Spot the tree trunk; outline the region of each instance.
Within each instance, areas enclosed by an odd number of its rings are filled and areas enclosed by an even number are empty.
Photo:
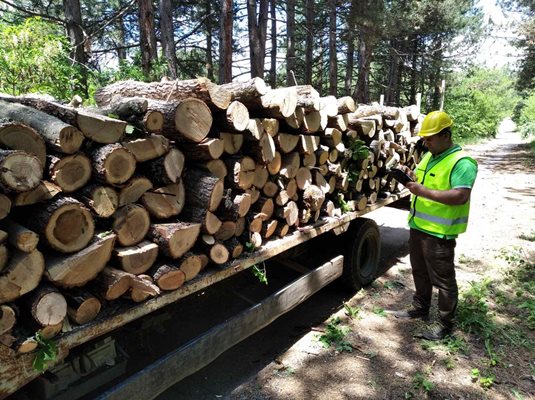
[[[70,40],[71,49],[71,57],[73,64],[77,66],[81,77],[80,81],[75,84],[74,91],[82,93],[84,98],[88,98],[87,65],[88,57],[86,53],[86,48],[90,49],[89,38],[84,38],[84,30],[79,0],[63,0],[63,5],[66,29]]]
[[[336,36],[337,38],[336,25],[337,27],[336,20],[337,15],[336,8],[336,0],[328,0],[329,16],[329,94],[335,96],[337,95],[337,90],[338,78],[337,73],[338,67],[337,69],[338,58],[336,46]]]
[[[276,13],[276,0],[269,0],[270,13],[271,25],[271,42],[270,65],[270,77],[269,81],[272,88],[276,88],[277,84],[277,78],[276,74],[277,64],[277,36]]]
[[[138,14],[139,21],[140,43],[141,61],[143,72],[146,78],[151,78],[153,64],[157,61],[157,48],[154,24],[154,12],[152,0],[138,0],[138,5],[139,9]]]
[[[219,47],[220,51],[219,58],[219,84],[227,83],[232,81],[232,51],[233,17],[233,0],[222,0],[221,20],[220,29],[220,38]]]
[[[268,12],[268,0],[258,0],[259,7],[257,16],[256,7],[258,1],[252,0],[247,0],[248,31],[249,31],[250,60],[251,64],[251,77],[264,77],[265,46],[266,46]]]
[[[304,84],[311,85],[312,83],[313,52],[314,26],[314,4],[313,0],[305,0],[305,25],[306,29],[305,48],[305,69]]]
[[[206,71],[205,73],[206,77],[212,81],[214,81],[214,76],[213,53],[212,54],[213,48],[212,38],[213,26],[212,13],[211,0],[205,0],[205,21],[206,43],[206,52],[205,61]]]
[[[160,29],[161,41],[163,55],[167,61],[167,67],[170,78],[174,80],[177,79],[178,63],[176,53],[176,48],[174,40],[173,13],[172,0],[159,0]]]
[[[287,32],[286,39],[286,82],[287,86],[297,85],[297,82],[295,80],[295,67],[296,63],[295,48],[295,0],[288,0],[286,8],[287,12],[287,17],[286,28]]]

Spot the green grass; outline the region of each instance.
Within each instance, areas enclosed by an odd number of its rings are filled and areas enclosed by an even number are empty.
[[[342,325],[342,321],[339,317],[335,317],[329,321],[326,327],[325,333],[323,335],[319,336],[319,340],[326,349],[332,346],[339,352],[352,352],[352,347],[350,343],[344,340],[345,336],[349,333],[350,329],[349,327]]]

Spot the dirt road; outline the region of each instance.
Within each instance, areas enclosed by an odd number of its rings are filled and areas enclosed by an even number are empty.
[[[384,272],[372,285],[350,297],[337,285],[329,286],[286,316],[225,354],[208,367],[183,381],[162,395],[158,399],[365,399],[525,399],[535,396],[535,333],[529,330],[522,344],[490,348],[478,335],[457,331],[454,342],[443,346],[429,345],[413,335],[423,328],[423,323],[400,321],[383,311],[390,309],[400,309],[411,303],[413,288],[407,251],[406,211],[394,208],[386,208],[375,211],[372,217],[380,224],[383,244],[381,267]],[[479,161],[479,174],[472,196],[472,209],[469,230],[459,238],[456,252],[457,276],[462,291],[470,289],[470,282],[482,282],[486,276],[499,283],[505,268],[511,268],[502,255],[511,255],[517,245],[527,254],[535,249],[535,162],[529,151],[529,145],[508,129],[507,124],[495,140],[465,148]],[[347,332],[342,342],[351,347],[351,352],[323,347],[318,338],[328,332],[329,321],[331,326]],[[513,308],[510,313],[496,312],[497,321],[514,329],[517,312]],[[482,379],[492,372],[494,378],[486,388]],[[341,318],[338,324],[331,323],[335,317]]]

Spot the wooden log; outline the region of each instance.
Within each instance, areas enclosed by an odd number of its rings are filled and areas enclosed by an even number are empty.
[[[182,286],[184,283],[186,278],[184,272],[177,268],[173,266],[166,263],[161,263],[154,266],[148,271],[148,275],[152,277],[154,283],[162,290],[170,291],[175,290]]]
[[[78,193],[77,198],[97,216],[103,218],[108,218],[117,210],[119,203],[118,193],[111,187],[93,184],[82,188],[82,190]]]
[[[0,118],[10,119],[28,125],[40,134],[48,145],[54,150],[62,153],[71,154],[77,152],[80,148],[84,139],[84,135],[76,128],[56,118],[38,110],[18,104],[7,103],[4,101],[0,100]]]
[[[159,248],[157,244],[144,239],[143,241],[135,245],[126,247],[115,247],[113,250],[113,257],[114,263],[121,267],[125,271],[137,275],[145,273],[155,262],[158,256]]]
[[[224,153],[231,155],[235,154],[239,152],[242,146],[244,141],[244,137],[242,134],[238,134],[226,132],[219,132],[220,138],[223,142]]]
[[[320,137],[318,136],[304,135],[300,135],[300,140],[298,143],[298,149],[300,153],[305,154],[309,153],[313,153],[319,148],[320,142]]]
[[[359,104],[358,103],[357,108],[354,112],[350,113],[351,118],[353,119],[357,119],[369,116],[376,114],[382,114],[384,110],[385,107],[380,105],[379,103],[373,103],[369,105]]]
[[[229,239],[235,236],[236,228],[236,222],[234,221],[223,221],[220,228],[219,229],[214,235],[215,239],[220,241],[224,241]]]
[[[342,132],[346,132],[348,128],[348,124],[349,120],[348,118],[348,114],[338,114],[337,116],[329,118],[328,121],[327,127],[337,129]]]
[[[302,165],[305,167],[311,168],[315,167],[317,162],[316,157],[316,152],[312,153],[306,153],[302,155]]]
[[[0,194],[0,220],[4,218],[10,213],[11,209],[11,203],[12,205],[11,199],[7,196],[1,193]]]
[[[278,150],[285,154],[292,152],[296,147],[301,137],[298,135],[279,132],[279,133],[274,139]]]
[[[239,101],[243,103],[248,103],[261,96],[267,93],[269,89],[262,78],[256,77],[243,82],[237,81],[220,85],[222,88],[230,92],[232,101]]]
[[[306,207],[312,211],[319,211],[325,199],[325,195],[321,189],[314,185],[311,185],[305,189],[303,195],[303,202]]]
[[[177,222],[176,223],[160,224],[152,224],[149,229],[148,236],[151,240],[157,244],[162,253],[174,259],[180,258],[188,251],[192,248],[200,233],[201,228],[201,224],[197,223]]]
[[[254,173],[256,166],[256,164],[252,158],[245,156],[244,157],[232,158],[225,160],[226,165],[228,169],[231,173],[227,175],[226,182],[231,188],[235,188],[245,190],[251,187],[254,179]]]
[[[230,259],[235,259],[237,258],[243,253],[244,247],[238,240],[237,238],[233,237],[228,240],[224,241],[223,244],[226,248],[228,250]]]
[[[210,247],[208,254],[209,257],[212,262],[218,265],[224,264],[230,259],[230,255],[229,251],[223,243],[217,242]]]
[[[335,128],[327,128],[321,136],[320,141],[322,144],[332,148],[336,147],[342,140],[342,132]]]
[[[108,184],[120,184],[126,182],[134,174],[136,166],[136,160],[130,151],[118,143],[101,146],[91,153],[91,157],[94,175],[99,181]]]
[[[136,202],[140,199],[142,195],[153,188],[152,182],[147,178],[143,176],[139,175],[138,176],[134,176],[125,183],[120,185],[116,185],[114,186],[118,194],[118,205],[119,207]]]
[[[296,85],[297,97],[297,107],[300,107],[307,111],[319,111],[320,107],[320,96],[319,92],[310,85]]]
[[[127,123],[118,119],[96,114],[83,109],[77,109],[77,126],[87,139],[97,143],[110,144],[120,141],[125,133]]]
[[[275,182],[269,181],[262,187],[262,192],[264,196],[272,198],[276,196],[279,190],[278,186]]]
[[[191,280],[197,276],[201,270],[202,266],[202,262],[200,257],[196,254],[192,252],[188,252],[175,262],[179,270],[183,272],[185,276],[185,280],[186,282]]]
[[[279,120],[275,118],[263,118],[262,121],[262,125],[264,132],[271,136],[271,137],[275,137],[279,131],[279,127],[280,125]]]
[[[149,230],[150,224],[149,214],[145,208],[138,204],[128,204],[118,209],[112,216],[113,221],[111,227],[116,234],[118,244],[122,246],[132,246],[141,242]]]
[[[131,286],[132,275],[126,272],[110,267],[105,267],[91,283],[91,290],[101,298],[109,301],[117,299],[127,292]]]
[[[289,116],[284,118],[283,128],[285,125],[291,129],[298,130],[301,125],[302,125],[304,118],[305,110],[301,107],[296,107],[296,108],[293,113]]]
[[[260,232],[261,236],[265,239],[267,239],[271,237],[275,232],[276,228],[278,224],[278,222],[275,218],[275,220],[270,220],[263,222],[261,231]]]
[[[264,133],[264,127],[263,129],[262,119],[258,118],[251,118],[244,133],[245,138],[249,140],[260,140],[260,139]]]
[[[148,99],[152,99],[168,101],[182,100],[193,97],[201,100],[207,104],[212,108],[219,110],[226,110],[230,104],[231,100],[231,93],[223,86],[217,85],[206,78],[202,77],[195,79],[145,83],[130,80],[117,82],[97,90],[94,97],[98,105],[102,107],[111,103],[113,96],[119,95],[123,97],[143,97]]]
[[[310,169],[306,167],[300,167],[297,172],[296,175],[295,180],[297,184],[297,186],[300,190],[304,190],[309,187],[312,183],[312,175]]]
[[[43,205],[33,205],[22,211],[17,212],[15,220],[40,235],[41,240],[55,250],[65,253],[70,253],[78,251],[85,247],[93,237],[94,231],[94,221],[89,210],[74,198],[66,196],[58,196]]]
[[[63,291],[67,304],[67,315],[71,321],[79,325],[85,324],[95,319],[99,313],[102,305],[99,299],[84,289],[73,289]]]
[[[270,198],[261,196],[252,206],[252,210],[263,215],[261,219],[264,221],[270,219],[273,214],[274,210],[274,204],[272,199]]]
[[[249,123],[249,111],[245,105],[238,101],[233,101],[225,111],[214,114],[214,124],[221,130],[232,132],[240,132],[244,131],[247,127]]]
[[[204,208],[195,207],[191,206],[184,209],[181,215],[181,219],[188,222],[192,222],[201,224],[203,232],[211,235],[216,233],[220,228],[222,223],[220,219],[213,213]]]
[[[88,183],[92,173],[92,166],[91,161],[88,157],[81,153],[77,153],[72,155],[66,155],[60,158],[50,154],[46,158],[47,162],[45,170],[45,178],[60,187],[64,193],[74,192]]]
[[[229,190],[228,190],[216,211],[216,215],[222,220],[226,220],[237,221],[239,217],[243,217],[249,212],[251,205],[251,195],[247,193],[238,194],[234,196]]]
[[[272,161],[267,164],[267,168],[270,175],[274,175],[278,174],[281,168],[282,164],[282,159],[281,154],[277,151],[275,151],[274,157]]]
[[[88,282],[95,278],[100,271],[105,267],[111,256],[113,247],[116,239],[116,235],[109,232],[95,236],[91,243],[82,250],[70,255],[52,254],[47,256],[45,274],[46,278],[55,285],[66,288],[83,286]]]
[[[181,144],[181,147],[188,156],[188,160],[197,161],[207,161],[220,158],[223,153],[225,149],[225,145],[223,139],[213,138],[204,138],[201,142],[197,143],[185,143]]]
[[[274,211],[275,216],[281,219],[284,219],[286,223],[290,226],[294,226],[298,222],[299,214],[299,209],[297,205],[294,201],[290,201],[283,207],[276,207]]]
[[[267,169],[264,165],[260,164],[258,164],[255,169],[253,184],[253,186],[259,189],[262,189],[266,184],[269,178],[269,173]]]
[[[0,275],[0,304],[8,303],[33,290],[37,287],[42,277],[44,269],[44,259],[42,254],[37,249],[30,253],[26,253],[15,250],[10,258],[9,263],[2,271]]]
[[[152,160],[167,154],[170,148],[170,143],[168,139],[162,135],[149,135],[151,136],[136,139],[132,139],[121,142],[124,147],[132,153],[137,162],[143,162]]]
[[[148,291],[143,289],[144,288],[131,287],[129,291],[124,295],[133,301],[138,303],[147,300],[152,295]],[[137,276],[140,279],[147,283],[153,284],[153,279],[151,276],[142,274]]]
[[[260,116],[267,117],[282,118],[291,116],[294,112],[297,106],[297,92],[295,87],[290,87],[286,88],[280,88],[268,90],[265,94],[258,98],[251,99],[247,101],[241,100],[246,106],[250,112]]]
[[[205,208],[209,211],[215,211],[221,202],[223,195],[224,184],[222,180],[211,174],[199,169],[192,168],[188,170],[183,179],[185,190],[185,199],[187,207],[191,206],[201,208]]]
[[[15,193],[28,191],[34,189],[40,182],[43,176],[43,166],[37,157],[23,151],[15,150],[0,150],[0,188],[7,193]]]
[[[205,162],[199,162],[194,164],[195,168],[198,168],[211,173],[213,175],[223,180],[228,174],[228,170],[224,161],[220,159],[218,160],[212,160]]]
[[[300,157],[298,152],[292,152],[282,156],[282,164],[279,173],[282,176],[289,179],[295,177],[300,166]]]
[[[0,336],[6,333],[11,331],[15,324],[17,320],[17,316],[15,311],[16,307],[9,304],[0,305]]]
[[[36,322],[38,326],[43,327],[51,325],[56,325],[63,321],[67,314],[67,303],[64,296],[52,285],[42,284],[41,285],[25,297],[22,303],[27,311],[27,315],[31,315],[32,319]]]
[[[7,232],[7,239],[10,245],[19,250],[27,253],[32,252],[36,248],[39,241],[39,235],[25,227],[8,218],[0,221],[0,227],[3,231]]]
[[[148,107],[148,100],[144,98],[140,97],[131,97],[113,96],[109,105],[109,110],[111,114],[117,115],[120,119],[127,120],[131,117],[136,115],[140,116],[144,115],[147,111]]]
[[[46,160],[46,148],[45,141],[37,131],[29,126],[22,123],[5,120],[0,120],[0,143],[3,148],[14,150],[20,150],[36,156],[44,167]]]
[[[185,161],[184,153],[177,148],[172,148],[165,155],[153,160],[146,162],[141,165],[141,170],[156,186],[163,186],[175,183],[177,183],[181,177],[184,169]]]
[[[325,195],[327,195],[331,190],[329,183],[322,174],[318,171],[314,171],[313,174],[313,184],[320,188]]]
[[[348,113],[355,112],[357,108],[357,106],[354,100],[351,96],[345,96],[337,99],[338,110],[338,114],[344,114]]]
[[[180,179],[177,183],[158,188],[154,190],[148,191],[141,196],[141,201],[152,217],[159,219],[164,219],[179,215],[183,210],[185,202],[185,192],[183,183]]]
[[[287,235],[289,231],[289,227],[290,228],[288,224],[281,221],[280,220],[273,234],[273,236],[275,236],[281,238]]]
[[[235,235],[236,237],[240,237],[243,233],[245,231],[246,223],[246,218],[244,217],[240,217],[236,222],[236,228]]]

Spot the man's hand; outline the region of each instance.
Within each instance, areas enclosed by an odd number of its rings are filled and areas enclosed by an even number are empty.
[[[413,181],[417,181],[416,175],[414,173],[411,169],[404,165],[398,165],[400,166],[396,167],[408,175]]]
[[[456,188],[448,190],[435,190],[427,188],[425,186],[415,182],[410,182],[405,185],[413,195],[422,197],[441,203],[448,205],[460,205],[466,203],[470,197],[471,189],[467,188]]]

